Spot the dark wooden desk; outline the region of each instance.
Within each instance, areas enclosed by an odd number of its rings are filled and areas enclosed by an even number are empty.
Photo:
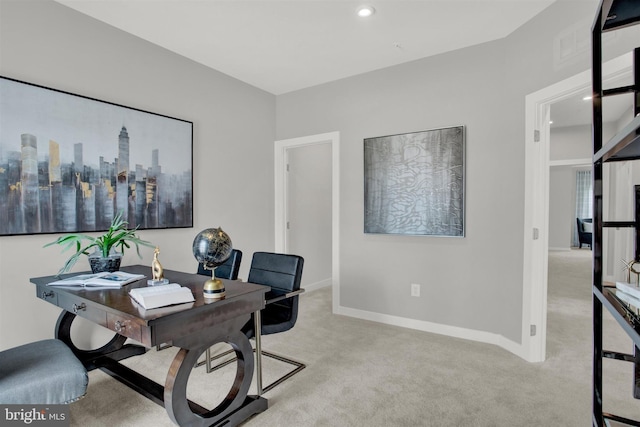
[[[253,415],[267,409],[268,403],[262,396],[248,396],[254,369],[253,351],[250,342],[240,330],[253,313],[265,307],[265,294],[270,287],[243,282],[223,280],[226,290],[226,299],[210,302],[203,297],[202,286],[206,278],[200,275],[164,270],[164,276],[171,281],[189,287],[194,295],[196,302],[146,311],[129,297],[128,291],[133,288],[146,286],[146,278],[118,289],[95,289],[48,287],[47,283],[56,279],[52,276],[29,279],[36,285],[38,297],[63,309],[56,326],[55,335],[69,346],[88,369],[101,369],[121,382],[159,404],[165,407],[172,421],[181,426],[234,426]],[[212,411],[187,400],[186,387],[190,371],[207,348],[218,342],[227,342],[235,351],[238,360],[236,379],[225,399]],[[164,387],[119,363],[122,359],[146,353],[147,349],[166,342],[180,348],[169,369]],[[77,315],[107,328],[116,333],[112,340],[100,348],[92,350],[80,350],[72,342],[70,332],[72,323]],[[151,275],[150,267],[138,265],[121,268],[124,271]],[[144,345],[124,344],[128,337]]]

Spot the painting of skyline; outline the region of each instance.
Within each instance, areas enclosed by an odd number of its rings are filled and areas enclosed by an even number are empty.
[[[106,230],[116,214],[121,211],[130,228],[144,229],[193,227],[192,143],[194,123],[52,89],[0,76],[0,210],[0,235],[101,231]]]

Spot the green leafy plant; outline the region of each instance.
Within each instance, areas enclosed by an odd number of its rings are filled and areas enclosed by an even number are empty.
[[[111,253],[112,249],[119,249],[120,254],[124,254],[125,248],[130,248],[131,244],[135,245],[138,256],[142,258],[138,245],[153,247],[154,245],[147,241],[140,239],[136,234],[138,227],[132,229],[128,229],[128,222],[122,218],[122,212],[119,212],[113,219],[109,228],[104,234],[96,237],[85,234],[77,233],[73,233],[62,236],[56,240],[43,246],[45,247],[56,245],[64,246],[62,252],[75,248],[75,252],[65,263],[63,267],[59,270],[58,275],[69,271],[75,264],[82,255],[91,256],[90,250],[97,252],[103,257],[109,257]]]

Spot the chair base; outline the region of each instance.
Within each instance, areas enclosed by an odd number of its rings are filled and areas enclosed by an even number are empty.
[[[287,363],[291,365],[295,366],[295,369],[282,376],[270,384],[263,388],[263,392],[267,392],[281,383],[290,378],[304,369],[306,365],[300,362],[286,357],[262,350],[261,353],[264,356]]]
[[[268,385],[262,388],[262,393],[265,393],[306,368],[305,364],[295,360],[286,357],[262,350],[261,355],[295,366],[295,368]],[[206,372],[209,373],[235,362],[237,358],[233,358],[212,366],[212,362],[230,354],[234,353],[234,350],[228,350],[212,357],[210,355],[210,349],[207,349],[205,359],[195,365],[198,367],[206,364]],[[257,351],[254,348],[254,353]]]

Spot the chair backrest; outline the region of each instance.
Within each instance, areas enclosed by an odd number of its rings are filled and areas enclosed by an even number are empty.
[[[220,266],[216,267],[215,271],[215,275],[217,278],[235,280],[237,279],[242,258],[242,251],[237,249],[233,249],[230,257]],[[198,269],[197,274],[211,276],[211,271],[204,268],[203,264],[198,264]]]
[[[592,218],[577,218],[577,223],[578,231],[581,233],[591,233],[592,227],[590,226],[592,223]],[[589,226],[585,227],[585,223],[589,224]]]
[[[304,259],[297,255],[262,252],[255,252],[253,257],[248,278],[248,282],[270,286],[271,290],[266,295],[267,301],[271,299],[300,289]],[[299,295],[296,295],[267,305],[262,311],[262,334],[268,334],[282,332],[292,328],[297,320]],[[251,321],[243,330],[249,337],[253,337],[253,325]]]
[[[279,291],[290,292],[300,289],[301,278],[304,261],[302,257],[296,255],[265,252],[254,252],[249,274],[248,282],[266,285],[271,287],[272,291]]]

